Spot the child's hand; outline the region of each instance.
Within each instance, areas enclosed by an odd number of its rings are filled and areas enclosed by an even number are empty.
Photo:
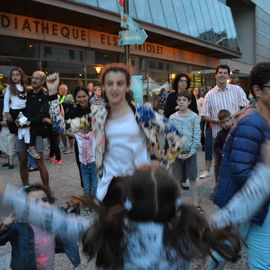
[[[78,197],[72,196],[72,198],[71,196],[67,202],[67,212],[69,213],[76,212],[76,211],[82,204],[82,200]]]
[[[48,118],[43,118],[42,122],[48,124],[52,124],[52,121]]]
[[[54,73],[47,76],[46,81],[48,91],[48,95],[51,96],[57,94],[58,87],[59,83],[59,75],[58,73]]]
[[[1,231],[4,231],[8,229],[15,221],[15,220],[12,214],[9,215],[9,216],[5,218],[1,226]]]
[[[6,115],[6,121],[9,122],[13,122],[13,119],[11,115],[12,114],[6,113],[5,117]]]

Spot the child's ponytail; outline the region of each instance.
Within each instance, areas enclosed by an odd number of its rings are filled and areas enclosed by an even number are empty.
[[[85,233],[83,237],[83,250],[89,257],[91,259],[97,256],[96,261],[97,266],[105,269],[109,268],[114,270],[123,268],[123,226],[123,209],[121,205],[118,205],[108,208],[105,207],[100,203],[95,202],[95,205],[87,203],[90,208],[94,208],[99,214],[99,218],[94,225],[89,228]]]
[[[180,255],[189,260],[193,258],[202,258],[208,255],[212,256],[212,251],[216,251],[227,260],[235,261],[239,258],[240,246],[240,238],[236,231],[229,229],[216,230],[212,231],[209,226],[207,220],[194,207],[184,204],[176,210],[176,215],[169,223],[165,225],[165,244],[174,248]]]

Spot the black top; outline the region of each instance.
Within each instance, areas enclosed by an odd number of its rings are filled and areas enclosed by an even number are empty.
[[[225,143],[228,133],[229,135],[230,129],[228,129],[222,128],[217,134],[217,136],[214,143],[214,149],[216,156],[221,157],[223,153],[223,147]]]
[[[30,123],[31,128],[37,128],[37,135],[46,136],[46,132],[44,123],[42,122],[43,118],[48,117],[49,117],[49,108],[48,95],[42,92],[44,91],[41,90],[37,93],[33,93],[33,91],[29,92],[27,96],[26,106],[25,115],[27,117],[31,124]]]
[[[171,115],[176,112],[175,108],[177,105],[177,101],[176,103],[177,98],[176,96],[176,92],[173,92],[169,94],[167,98],[164,113],[165,117],[169,118],[170,116]],[[197,114],[198,114],[197,104],[195,96],[192,94],[191,102],[188,107],[189,107],[189,109]]]

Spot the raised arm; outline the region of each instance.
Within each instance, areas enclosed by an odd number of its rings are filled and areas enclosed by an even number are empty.
[[[62,238],[70,239],[75,241],[79,240],[84,232],[93,222],[89,217],[87,218],[78,216],[74,216],[66,213],[52,206],[48,206],[30,199],[26,196],[24,192],[20,192],[14,187],[10,185],[5,186],[2,182],[0,185],[0,196],[2,195],[1,207],[5,208],[10,208],[13,212],[17,220],[29,223],[38,226],[52,234],[60,236]]]
[[[57,97],[57,93],[59,82],[59,75],[58,73],[54,73],[48,76],[47,75],[46,82],[48,91],[49,99],[49,111],[53,126],[53,130],[59,134],[63,134],[65,131],[65,123],[64,118],[61,114],[60,108]]]

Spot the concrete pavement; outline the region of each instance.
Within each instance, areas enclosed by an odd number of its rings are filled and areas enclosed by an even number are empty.
[[[69,154],[65,155],[61,155],[64,161],[62,165],[53,165],[47,160],[48,169],[50,176],[50,186],[51,186],[55,196],[57,198],[56,205],[64,205],[69,195],[82,194],[82,188],[81,190],[78,170],[75,161],[74,154]],[[200,203],[204,210],[206,216],[210,216],[216,208],[208,198],[212,191],[214,183],[213,176],[206,179],[198,179],[198,189],[200,197]],[[0,181],[8,182],[18,186],[22,185],[21,184],[18,167],[18,163],[16,159],[16,166],[12,171],[6,168],[2,168],[1,166],[5,161],[2,156],[0,159]],[[10,247],[8,243],[5,247],[0,247],[0,270],[4,270],[9,269],[10,255]],[[74,269],[65,255],[57,254],[55,260],[55,270],[65,270]],[[225,269],[228,270],[234,270],[239,269],[243,270],[247,269],[245,250],[243,252],[243,258],[239,260],[236,264],[228,264]],[[95,269],[93,260],[89,264],[86,257],[81,253],[82,264],[77,269]],[[194,263],[193,269],[200,270],[207,269],[207,260],[196,260]],[[30,183],[40,182],[39,172],[34,172],[30,173]],[[203,153],[199,151],[198,160],[199,170],[203,169],[204,162],[203,159]],[[183,200],[190,201],[190,192],[182,192]],[[6,213],[0,212],[0,221]]]

